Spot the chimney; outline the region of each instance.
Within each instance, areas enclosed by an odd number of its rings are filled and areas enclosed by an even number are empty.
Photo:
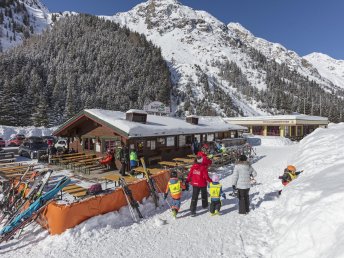
[[[199,119],[198,117],[194,115],[191,115],[186,117],[186,122],[191,124],[198,125],[198,119]]]
[[[144,125],[147,121],[147,112],[146,112],[142,110],[131,109],[126,112],[126,120],[129,121],[141,123],[144,123]]]

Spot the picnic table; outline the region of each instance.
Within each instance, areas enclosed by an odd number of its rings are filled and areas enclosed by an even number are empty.
[[[10,171],[18,169],[26,169],[30,166],[26,166],[22,165],[20,166],[4,167],[0,168],[0,172],[7,173],[5,172]]]
[[[65,159],[61,159],[60,162],[60,164],[68,166],[69,163],[72,163],[78,161],[85,160],[91,158],[93,158],[97,155],[93,154],[87,154],[89,155],[85,155],[73,157],[69,157]]]
[[[163,162],[158,162],[158,164],[162,166],[173,167],[177,167],[185,165],[185,164],[181,162],[167,161],[161,161]]]
[[[115,187],[120,186],[119,181],[119,179],[123,176],[121,176],[117,174],[112,174],[105,176],[101,179],[104,179],[106,184],[106,186],[109,181],[114,182],[115,186]],[[135,182],[139,180],[142,180],[140,179],[135,177],[131,177],[129,176],[127,177],[123,177],[125,179],[126,182],[130,183]]]
[[[91,158],[83,160],[79,160],[75,162],[70,163],[72,164],[70,165],[74,167],[74,169],[79,166],[79,171],[80,171],[82,167],[84,169],[84,173],[86,173],[88,169],[90,175],[90,170],[94,168],[102,168],[98,161],[103,158],[101,157],[97,157],[95,158]]]
[[[186,158],[174,158],[173,161],[182,162],[187,164],[191,164],[194,163],[194,159]]]
[[[158,168],[147,168],[147,172],[148,170],[150,174],[156,174],[162,171],[162,169]],[[142,167],[137,167],[133,169],[136,172],[141,173],[145,173],[144,168]]]
[[[86,195],[87,195],[87,189],[83,187],[79,186],[75,184],[71,184],[63,188],[62,191],[67,193],[75,197],[75,198],[82,197]]]
[[[65,154],[53,156],[50,160],[53,164],[55,164],[59,162],[61,160],[65,158],[72,157],[81,156],[86,154],[83,152],[81,153],[77,153]]]

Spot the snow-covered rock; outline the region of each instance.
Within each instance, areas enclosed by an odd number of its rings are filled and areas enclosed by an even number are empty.
[[[3,16],[3,21],[0,25],[0,52],[4,51],[21,43],[24,39],[29,37],[30,35],[40,33],[48,27],[51,22],[51,16],[47,8],[38,0],[15,0],[15,1],[0,6],[0,12]]]

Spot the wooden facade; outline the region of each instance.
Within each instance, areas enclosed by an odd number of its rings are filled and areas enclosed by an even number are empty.
[[[191,153],[191,147],[192,141],[195,137],[200,142],[207,142],[224,139],[240,137],[245,128],[214,132],[164,135],[160,134],[154,136],[134,137],[116,127],[116,125],[109,125],[106,121],[102,121],[100,118],[94,117],[84,112],[82,112],[68,121],[54,132],[55,136],[67,138],[69,143],[69,147],[77,151],[91,152],[101,156],[109,149],[115,149],[121,146],[122,141],[129,149],[135,149],[139,157],[145,156],[145,158],[158,157],[162,160],[171,160],[172,158],[185,156]],[[132,119],[132,114],[128,114],[125,120]],[[129,121],[142,126],[142,121],[138,122]]]

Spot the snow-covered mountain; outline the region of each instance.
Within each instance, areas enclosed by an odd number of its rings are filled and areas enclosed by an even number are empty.
[[[250,86],[260,89],[266,89],[266,71],[258,66],[248,52],[243,50],[242,45],[255,49],[261,53],[269,60],[273,60],[280,64],[285,64],[290,70],[295,71],[300,75],[311,80],[328,89],[336,89],[334,81],[327,78],[324,73],[320,73],[311,63],[294,52],[289,50],[277,43],[272,43],[257,37],[237,23],[231,23],[227,26],[205,11],[198,11],[181,4],[176,0],[151,0],[138,5],[128,12],[119,13],[111,17],[104,17],[145,35],[147,38],[160,47],[164,58],[169,62],[174,82],[176,86],[173,98],[175,108],[182,108],[189,100],[194,106],[198,103],[211,102],[211,107],[221,114],[223,107],[218,102],[209,100],[209,93],[214,93],[216,88],[220,88],[223,93],[229,94],[237,107],[246,115],[266,114],[266,110],[260,109],[255,99],[244,96],[234,87],[233,83],[221,78],[221,66],[228,61],[236,64],[245,76]]]
[[[226,25],[205,11],[198,11],[183,5],[176,0],[149,0],[138,5],[130,11],[103,18],[116,22],[133,30],[143,34],[156,45],[160,47],[163,56],[169,65],[174,85],[171,98],[173,111],[207,114],[238,115],[261,115],[279,112],[288,112],[284,107],[280,107],[275,103],[266,103],[268,99],[278,99],[276,92],[289,92],[286,88],[276,88],[275,92],[271,92],[271,85],[275,84],[274,75],[267,79],[268,74],[272,72],[259,62],[259,54],[263,55],[264,59],[283,65],[298,75],[296,87],[301,88],[305,86],[300,76],[315,83],[330,93],[336,93],[339,87],[343,87],[343,61],[322,58],[321,64],[308,57],[303,58],[293,51],[288,50],[280,44],[271,42],[257,37],[238,23],[231,23]],[[33,33],[39,33],[50,24],[63,17],[75,13],[52,14],[37,0],[14,0],[9,7],[0,7],[5,16],[3,25],[0,21],[0,41],[4,49],[17,44],[21,41],[25,34],[18,32],[14,34],[9,26],[10,20],[8,8],[15,10],[21,2],[28,11]],[[19,12],[13,16],[19,25],[24,23],[25,12]],[[279,80],[285,83],[295,83],[283,72],[277,76]],[[270,87],[270,96],[263,98],[257,98],[258,94]],[[300,100],[290,109],[300,112],[300,103],[305,100]],[[291,99],[305,94],[298,92],[291,96],[283,96]],[[229,70],[231,71],[223,76]]]
[[[51,16],[47,8],[38,0],[13,0],[11,1],[2,1],[0,4],[0,52],[8,49],[19,44],[26,38],[33,34],[40,33],[51,23]]]
[[[344,60],[336,60],[325,54],[319,53],[312,53],[303,57],[305,59],[315,67],[318,71],[321,76],[329,80],[335,85],[339,87],[344,88]]]

